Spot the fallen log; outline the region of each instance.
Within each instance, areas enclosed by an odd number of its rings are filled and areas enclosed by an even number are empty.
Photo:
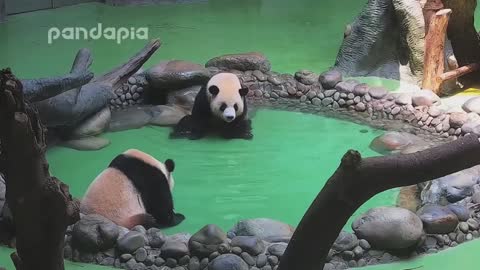
[[[364,203],[378,193],[393,188],[412,185],[448,175],[455,172],[480,164],[480,142],[477,135],[468,135],[457,140],[440,146],[411,154],[366,158],[362,158],[358,151],[350,150],[344,155],[338,168],[330,178],[315,199],[305,214],[291,239],[279,265],[279,270],[316,270],[323,269],[329,250],[343,227],[354,212]],[[328,223],[321,217],[329,217]]]
[[[28,270],[39,269],[60,270],[64,269],[63,256],[64,239],[67,226],[74,224],[79,218],[79,206],[78,201],[74,200],[68,190],[68,186],[49,174],[48,163],[45,156],[46,146],[46,129],[40,122],[37,111],[25,99],[21,82],[8,70],[1,70],[0,75],[0,123],[1,159],[5,166],[4,170],[7,190],[6,199],[14,221],[16,236],[16,251],[11,257],[17,270]]]

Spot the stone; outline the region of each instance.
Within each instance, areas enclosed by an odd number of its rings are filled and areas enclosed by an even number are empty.
[[[103,266],[113,266],[115,261],[115,259],[110,257],[109,257],[102,259],[102,260],[99,264]]]
[[[402,93],[398,95],[395,100],[395,103],[399,105],[408,105],[412,104],[412,96],[410,94],[406,93]]]
[[[209,259],[207,258],[205,258],[201,260],[200,263],[200,267],[201,269],[205,269],[208,265],[209,263]]]
[[[478,230],[480,228],[479,223],[478,221],[472,218],[468,219],[466,223],[468,224],[470,230]]]
[[[240,247],[243,251],[247,252],[252,255],[256,256],[261,253],[265,250],[265,245],[263,241],[259,238],[255,236],[238,236],[234,238],[233,238],[231,243],[232,247]]]
[[[466,207],[462,205],[450,204],[447,207],[454,213],[455,213],[459,221],[465,221],[469,220],[470,216],[470,210]]]
[[[362,83],[357,85],[356,85],[353,90],[353,94],[354,94],[358,96],[363,96],[368,93],[369,89],[369,88],[368,84]]]
[[[355,110],[358,111],[362,112],[366,110],[366,105],[363,103],[361,102],[355,105]]]
[[[111,121],[109,126],[108,131],[113,132],[140,128],[145,126],[149,124],[152,118],[151,112],[149,108],[140,107],[131,107],[124,110],[113,111]]]
[[[359,240],[359,246],[363,248],[361,249],[368,250],[371,248],[371,247],[367,240],[363,239]]]
[[[73,130],[69,136],[74,139],[95,136],[100,134],[107,129],[111,119],[111,112],[109,107],[107,106],[99,112],[88,118],[82,122]]]
[[[164,258],[173,258],[178,259],[184,256],[189,254],[189,250],[187,244],[184,242],[176,240],[173,240],[169,238],[164,244],[161,248],[161,253]]]
[[[352,260],[355,256],[356,255],[352,252],[354,251],[350,251],[349,250],[342,252],[342,254],[341,254],[343,259],[346,261]]]
[[[189,262],[188,265],[188,269],[191,270],[199,270],[201,269],[200,264],[200,262],[198,258],[196,257],[192,257]]]
[[[480,135],[480,121],[476,120],[478,121],[467,122],[461,127],[462,133],[466,134],[469,133],[473,133],[477,135]]]
[[[356,258],[361,258],[363,255],[364,251],[362,247],[358,246],[356,246],[353,250],[353,252]]]
[[[252,74],[254,76],[260,81],[262,82],[267,80],[267,77],[262,71],[258,70],[254,70]]]
[[[371,97],[377,99],[381,99],[387,95],[388,94],[388,90],[386,88],[382,87],[371,87],[368,92]]]
[[[249,267],[247,263],[240,257],[236,255],[232,254],[223,254],[225,255],[221,255],[215,259],[209,264],[208,269],[209,270],[249,270]]]
[[[83,138],[70,140],[61,142],[60,145],[64,147],[73,149],[81,151],[93,151],[102,149],[110,145],[110,140],[106,139],[107,138],[95,137],[86,137],[88,138]]]
[[[378,153],[383,154],[387,154],[396,152],[404,149],[409,146],[416,145],[417,147],[426,144],[426,142],[420,138],[412,134],[403,132],[390,131],[383,134],[377,137],[370,143],[370,148]]]
[[[255,261],[252,257],[252,256],[245,252],[241,253],[241,258],[250,266],[251,266],[255,265]]]
[[[275,238],[284,237],[290,238],[293,235],[294,229],[293,227],[289,225],[276,220],[265,218],[258,218],[256,219],[248,219],[239,221],[231,230],[236,236],[255,236],[263,240],[268,241]]]
[[[157,257],[155,260],[154,265],[158,266],[159,267],[165,264],[166,263],[164,259],[160,257]]]
[[[268,259],[267,259],[269,263],[269,264],[274,266],[278,264],[279,262],[279,260],[277,256],[268,256]]]
[[[239,255],[242,253],[242,249],[239,247],[232,247],[231,252],[232,250],[232,253]]]
[[[227,237],[225,233],[218,226],[210,224],[205,226],[192,236],[189,241],[189,250],[191,251],[192,255],[197,256],[201,258],[209,256],[212,252],[217,251],[220,245],[227,242]]]
[[[425,231],[430,234],[446,234],[454,231],[458,224],[458,218],[449,208],[437,205],[425,205],[417,211],[417,215],[419,216],[422,221],[424,225]]]
[[[273,244],[268,247],[268,253],[277,257],[282,257],[287,247],[287,244],[285,243],[275,243],[277,244]]]
[[[134,231],[130,231],[122,237],[117,240],[117,247],[121,252],[128,253],[132,253],[136,251],[138,249],[145,246],[145,237],[141,233]]]
[[[119,230],[118,226],[109,220],[99,215],[86,215],[74,225],[72,233],[72,243],[73,247],[81,251],[94,253],[112,248],[117,240],[119,234]]]
[[[160,229],[156,228],[150,228],[146,233],[149,244],[152,248],[161,248],[166,241],[167,241],[167,237],[165,235]]]
[[[358,239],[355,234],[350,233],[345,231],[341,231],[339,235],[333,244],[332,247],[335,251],[342,252],[342,251],[351,250],[356,246],[357,246],[359,242]]]
[[[177,106],[165,105],[158,105],[150,109],[152,116],[148,124],[160,126],[172,126],[177,124],[183,117],[187,115],[186,111]]]
[[[339,71],[335,69],[333,69],[320,74],[319,79],[319,81],[322,85],[324,89],[331,89],[335,87],[338,83],[342,81],[342,73]]]
[[[177,105],[183,108],[190,110],[193,108],[194,101],[198,93],[202,87],[202,85],[196,85],[192,86],[181,89],[174,91],[169,91],[167,94],[167,104],[173,105],[171,104]]]
[[[333,103],[334,99],[333,101],[333,98],[329,97],[326,97],[326,98],[322,100],[322,104],[323,106],[327,106]]]
[[[319,77],[318,75],[311,71],[307,70],[299,70],[301,71],[297,71],[294,76],[295,79],[303,84],[308,85],[312,85],[318,81]]]
[[[191,258],[187,255],[186,255],[182,257],[178,260],[178,264],[181,265],[187,265],[189,263],[190,259]]]
[[[395,207],[379,207],[377,208],[373,208],[357,218],[352,224],[352,228],[356,235],[356,236],[366,240],[375,248],[382,249],[401,249],[410,247],[418,243],[423,234],[423,225],[421,219],[414,213],[406,209]]]
[[[460,222],[458,225],[459,231],[460,229],[463,233],[467,234],[465,233],[468,233],[469,229],[469,224],[466,222]]]
[[[157,100],[162,92],[177,90],[195,85],[202,85],[206,83],[210,77],[210,72],[202,66],[198,64],[186,61],[178,60],[172,60],[170,61],[165,61],[153,66],[145,72],[146,79],[150,86],[149,99]]]
[[[480,203],[480,192],[475,192],[472,196],[472,203],[476,203],[476,204]]]
[[[429,90],[420,90],[422,91],[417,91],[413,92],[412,99],[412,103],[415,107],[420,106],[430,106],[439,101],[440,101],[440,98],[433,92]]]
[[[450,119],[449,123],[452,128],[460,128],[466,123],[468,119],[468,115],[466,113],[462,112],[454,112],[450,114]]]
[[[359,84],[357,82],[347,81],[341,81],[343,82],[339,82],[335,87],[335,89],[342,93],[350,93],[354,92],[355,87]]]
[[[126,253],[127,254],[122,254],[120,257],[120,258],[122,262],[126,262],[133,258],[134,257],[130,254]]]
[[[480,97],[473,97],[468,100],[462,105],[462,109],[466,112],[473,112],[479,114],[480,114]]]
[[[249,53],[230,54],[219,56],[209,60],[205,65],[205,67],[215,67],[222,70],[237,70],[242,71],[255,70],[259,70],[263,72],[268,72],[271,68],[271,64],[269,60],[262,54],[258,52],[247,52]]]
[[[334,95],[337,91],[335,89],[331,89],[329,90],[325,90],[323,93],[325,97],[330,97]]]
[[[256,265],[259,269],[260,268],[264,267],[267,263],[267,256],[265,254],[261,254],[257,257],[256,261]]]
[[[431,106],[428,111],[428,114],[432,117],[437,117],[441,115],[442,111],[439,107],[435,106]]]
[[[146,249],[142,247],[143,248],[139,248],[135,253],[135,260],[138,262],[144,262],[146,259],[148,255]]]
[[[165,264],[167,266],[173,268],[177,266],[177,260],[173,258],[167,258]]]

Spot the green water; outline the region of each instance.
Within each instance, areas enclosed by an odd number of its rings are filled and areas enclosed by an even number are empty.
[[[207,4],[165,5],[153,7],[109,7],[98,4],[90,4],[25,14],[10,17],[8,22],[0,25],[0,67],[10,66],[19,77],[30,78],[58,75],[68,72],[77,50],[82,47],[90,48],[94,56],[93,72],[100,74],[123,62],[145,45],[144,40],[128,40],[119,45],[109,40],[85,41],[60,40],[47,45],[47,32],[50,27],[93,27],[100,23],[106,26],[129,27],[149,27],[150,38],[159,38],[164,42],[162,46],[146,65],[148,67],[162,60],[181,59],[204,63],[210,58],[221,54],[250,51],[261,51],[269,58],[275,71],[293,72],[299,69],[310,69],[320,73],[332,65],[343,37],[344,28],[358,13],[366,0],[210,0]],[[299,113],[260,111],[254,119],[254,141],[224,141],[210,139],[195,142],[185,141],[171,141],[167,139],[168,129],[147,128],[103,135],[113,141],[110,146],[99,152],[80,152],[63,148],[55,148],[47,154],[53,173],[67,183],[75,196],[81,196],[90,182],[109,162],[114,156],[125,149],[135,147],[150,153],[161,159],[171,157],[177,161],[175,198],[176,208],[187,216],[187,220],[178,227],[168,230],[168,234],[183,231],[193,232],[205,224],[213,222],[228,230],[239,218],[266,217],[275,218],[295,225],[325,181],[335,169],[342,154],[349,148],[359,149],[366,157],[374,154],[366,147],[377,132],[354,124]],[[480,248],[480,241],[474,241],[441,253],[404,263],[372,267],[368,269],[403,269],[419,267],[423,269],[477,269],[477,252]],[[362,207],[361,211],[376,205],[391,205],[397,192],[389,191],[378,196]],[[10,250],[0,247],[0,264],[14,269],[8,257]],[[67,269],[104,269],[96,266],[67,263]],[[374,79],[367,81],[395,88],[398,82]],[[369,133],[360,133],[361,129],[367,129]]]

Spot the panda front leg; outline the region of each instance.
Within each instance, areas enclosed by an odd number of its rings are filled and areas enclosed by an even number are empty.
[[[191,115],[187,115],[180,120],[174,128],[172,133],[170,134],[170,138],[174,139],[177,138],[187,138],[193,140],[199,139],[205,136],[206,130],[206,126],[205,122],[198,118]]]
[[[225,126],[222,133],[222,136],[227,139],[244,139],[249,140],[253,139],[252,129],[251,124],[251,120],[249,119],[242,119],[244,120],[237,121]]]

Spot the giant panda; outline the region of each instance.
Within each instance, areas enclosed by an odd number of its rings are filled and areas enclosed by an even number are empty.
[[[247,109],[246,96],[249,90],[242,87],[239,79],[234,73],[219,73],[210,78],[206,85],[202,87],[196,96],[191,115],[184,116],[174,128],[169,137],[176,138],[185,137],[191,139],[198,139],[202,138],[209,133],[216,133],[224,138],[231,139],[239,138],[244,139],[252,139],[251,126],[251,122],[247,117]]]
[[[186,218],[181,214],[175,213],[172,195],[174,184],[173,172],[175,165],[173,160],[169,159],[162,163],[153,157],[141,151],[134,149],[130,149],[117,156],[110,164],[90,185],[81,202],[81,212],[85,214],[99,214],[119,225],[130,229],[138,225],[142,225],[147,228],[154,227],[169,227],[177,225]]]

